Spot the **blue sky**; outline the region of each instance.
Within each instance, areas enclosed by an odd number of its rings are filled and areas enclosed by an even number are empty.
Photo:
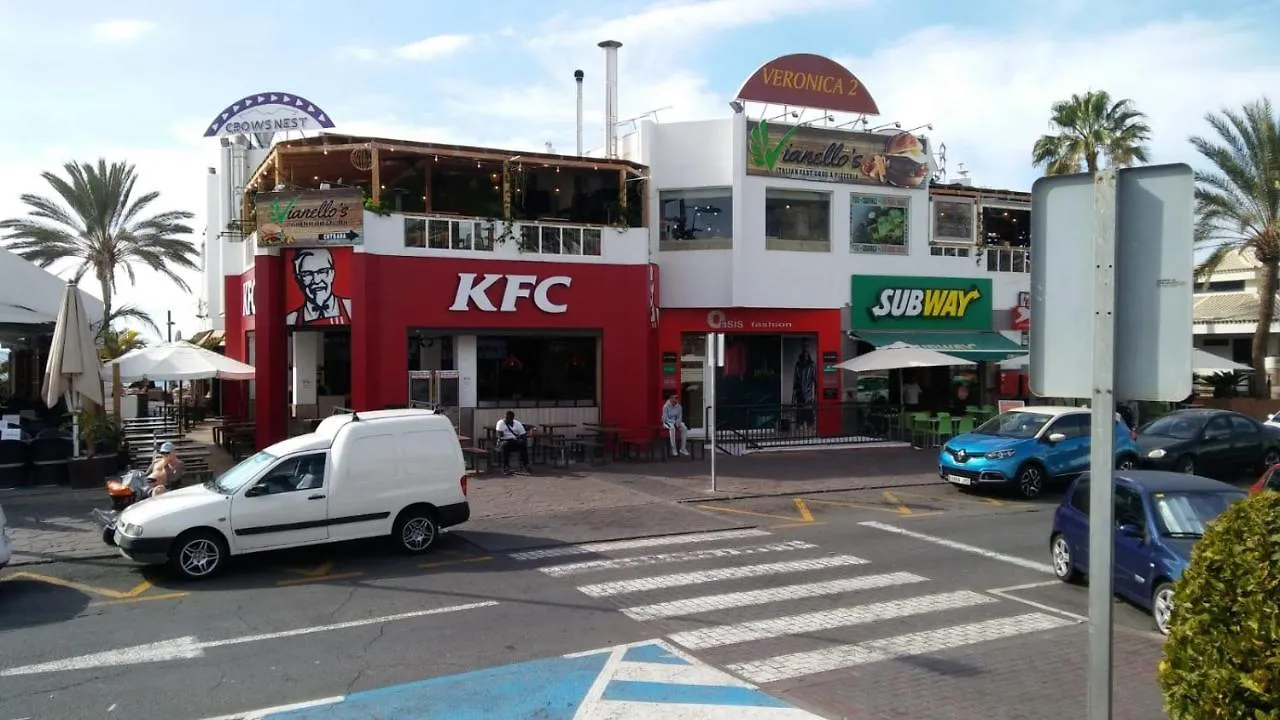
[[[364,6],[330,1],[197,3],[65,0],[54,3],[0,3],[0,90],[19,101],[0,115],[0,154],[7,170],[0,179],[0,216],[19,214],[18,193],[45,190],[36,174],[69,159],[127,159],[137,164],[145,186],[163,191],[165,204],[197,212],[197,242],[204,223],[204,168],[216,163],[216,143],[199,137],[205,124],[230,101],[261,90],[295,92],[324,107],[345,132],[541,150],[547,141],[566,151],[573,147],[573,69],[586,71],[587,146],[598,144],[602,135],[603,59],[596,41],[621,39],[620,117],[628,118],[662,106],[661,121],[723,116],[739,84],[767,59],[794,51],[830,55],[850,68],[876,98],[886,121],[900,120],[906,128],[932,123],[934,144],[947,143],[949,168],[964,164],[977,184],[1027,190],[1037,174],[1029,164],[1030,143],[1044,130],[1049,102],[1096,87],[1135,100],[1154,126],[1153,160],[1195,162],[1185,137],[1206,131],[1203,114],[1269,93],[1280,103],[1280,50],[1264,32],[1280,26],[1280,0],[1161,0],[1024,2],[1020,3],[863,0],[672,0],[666,2],[555,0],[538,4],[508,0],[382,2]],[[168,308],[188,334],[195,326],[196,299],[145,273],[121,295],[161,319]]]

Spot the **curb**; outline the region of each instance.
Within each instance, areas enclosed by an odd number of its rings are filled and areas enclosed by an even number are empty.
[[[775,491],[752,493],[729,493],[701,496],[676,500],[674,502],[682,504],[731,501],[735,500],[780,497],[798,495],[817,495],[866,490],[891,490],[895,488],[922,487],[940,485],[948,485],[946,481],[939,480],[917,482],[873,484],[813,490],[800,489],[796,490]]]
[[[50,558],[41,558],[29,560],[13,559],[4,567],[11,568],[51,564],[68,563],[85,560],[93,560],[114,559],[120,557],[119,553],[97,553],[89,555],[82,555],[66,556]],[[24,554],[19,551],[14,551],[15,555]]]

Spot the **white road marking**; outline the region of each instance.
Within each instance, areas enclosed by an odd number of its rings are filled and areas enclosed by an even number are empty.
[[[820,649],[730,665],[728,669],[755,683],[767,683],[905,657],[928,654],[1009,637],[1073,626],[1073,622],[1041,613],[1025,614],[892,637],[861,643]]]
[[[618,666],[612,680],[669,684],[713,686],[728,686],[751,687],[748,683],[728,675],[702,662],[686,665],[682,664],[633,662],[625,661]]]
[[[261,709],[248,712],[230,714],[204,720],[263,720],[274,714],[314,708],[341,703],[345,701],[345,696],[335,696],[331,697]]]
[[[619,646],[612,650],[604,665],[582,699],[572,720],[586,720],[595,716],[595,711],[608,685],[612,680],[628,649],[624,646]]]
[[[837,555],[821,558],[740,566],[649,577],[579,586],[577,590],[591,597],[601,597],[714,582],[726,580],[757,577],[778,574],[866,564],[868,560],[846,555]]]
[[[906,572],[887,573],[830,581],[783,586],[760,590],[738,592],[690,598],[623,609],[625,615],[639,621],[675,617],[749,606],[856,591],[882,588],[928,581],[925,577]]]
[[[203,642],[192,636],[102,652],[61,660],[8,669],[0,672],[0,677],[17,676],[85,669],[96,667],[150,663],[203,657],[206,649],[236,645],[353,628],[440,614],[476,609],[498,605],[498,601],[483,601],[468,604],[428,609],[327,625]]]
[[[603,701],[596,708],[596,713],[588,717],[592,720],[820,720],[819,716],[794,707],[754,707],[738,705],[720,706],[698,704],[682,705],[663,703]]]
[[[515,560],[524,561],[567,556],[656,547],[668,545],[703,543],[759,537],[770,535],[767,531],[751,528],[744,529],[663,536],[615,541],[606,541],[562,546],[510,553],[508,557]]]
[[[998,602],[996,598],[970,591],[956,591],[850,607],[761,620],[734,625],[715,626],[669,635],[668,639],[690,649],[704,649],[837,628]]]
[[[667,563],[673,563],[796,550],[813,549],[818,546],[805,541],[788,541],[759,546],[747,547],[720,548],[586,561],[541,567],[540,571],[549,576],[558,577],[596,571],[625,569]]]
[[[1014,595],[1013,592],[1055,585],[1062,585],[1061,581],[1051,581],[1046,583],[1036,583],[999,589],[989,590],[987,592],[1003,599],[1015,602],[1070,618],[1078,623],[1089,622],[1087,617],[1051,606]]]
[[[896,526],[876,521],[864,521],[860,525],[898,534],[956,550],[970,553],[1027,569],[1050,574],[1054,573],[1052,567],[1048,564],[1017,557],[940,537],[925,534],[909,530]]]

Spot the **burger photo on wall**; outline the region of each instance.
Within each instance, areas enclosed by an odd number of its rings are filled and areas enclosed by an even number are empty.
[[[888,184],[904,188],[918,188],[922,186],[929,173],[928,159],[923,143],[915,136],[907,132],[901,132],[890,137],[885,148],[886,169],[885,180]]]

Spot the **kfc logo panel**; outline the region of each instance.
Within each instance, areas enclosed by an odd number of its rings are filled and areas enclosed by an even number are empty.
[[[284,256],[293,281],[286,286],[286,306],[289,310],[285,321],[288,326],[347,326],[351,324],[352,306],[350,295],[352,252],[350,248],[317,248],[286,249]]]

